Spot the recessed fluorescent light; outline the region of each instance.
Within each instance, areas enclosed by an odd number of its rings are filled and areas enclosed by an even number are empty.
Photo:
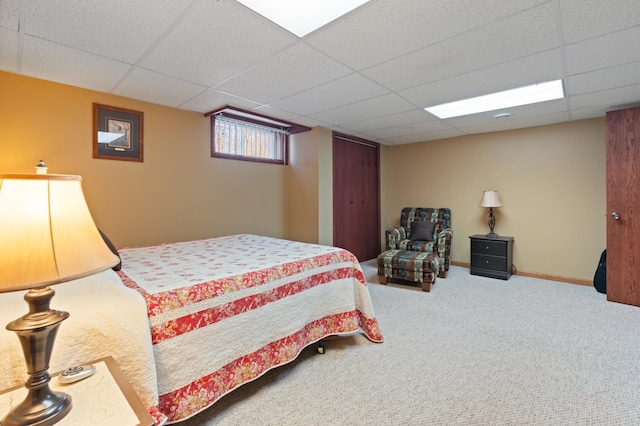
[[[563,98],[564,94],[562,79],[549,82],[541,83],[509,90],[453,102],[425,108],[424,109],[442,119],[479,113],[484,112],[536,103]]]
[[[299,37],[303,36],[349,12],[370,0],[271,0],[267,1],[263,0],[237,0],[254,11],[293,33]]]

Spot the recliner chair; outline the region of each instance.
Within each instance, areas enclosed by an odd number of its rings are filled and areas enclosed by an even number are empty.
[[[400,225],[385,231],[386,250],[394,249],[421,252],[432,252],[437,253],[440,259],[438,277],[445,278],[450,266],[450,257],[453,232],[451,225],[451,212],[449,208],[406,207],[401,210]],[[432,234],[428,225],[412,226],[415,221],[434,223]]]

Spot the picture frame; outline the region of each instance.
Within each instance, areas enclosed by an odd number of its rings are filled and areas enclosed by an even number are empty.
[[[94,103],[93,108],[93,158],[129,161],[143,162],[143,112]]]

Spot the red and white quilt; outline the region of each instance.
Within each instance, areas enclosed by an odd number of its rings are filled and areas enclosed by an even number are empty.
[[[339,248],[244,234],[194,241],[120,250],[123,266],[120,276],[126,285],[139,291],[144,297],[147,304],[157,375],[159,399],[158,411],[167,416],[169,423],[180,421],[197,414],[237,387],[262,375],[272,368],[289,362],[296,358],[303,348],[329,335],[350,333],[360,330],[373,342],[383,341],[374,313],[368,289],[358,261],[350,252]]]

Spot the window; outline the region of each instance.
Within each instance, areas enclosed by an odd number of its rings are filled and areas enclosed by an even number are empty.
[[[287,164],[288,135],[310,129],[309,128],[258,114],[226,106],[227,107],[205,114],[211,117],[212,122],[211,131],[212,157],[283,164]]]
[[[215,130],[214,141],[214,153],[232,156],[249,157],[258,160],[273,161],[284,164],[285,144],[288,136],[285,130],[277,129],[251,123],[227,117],[221,114],[215,116],[213,129]]]

